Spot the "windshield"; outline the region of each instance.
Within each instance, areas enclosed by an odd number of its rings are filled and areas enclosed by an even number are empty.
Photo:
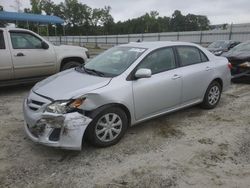
[[[229,41],[217,41],[212,43],[207,47],[210,48],[223,48],[223,49],[228,47],[229,43]]]
[[[97,56],[91,60],[83,67],[87,73],[93,72],[97,74],[98,75],[109,76],[113,77],[118,75],[125,71],[135,60],[141,56],[146,49],[142,48],[132,47],[114,47]]]
[[[242,43],[236,46],[229,51],[230,52],[245,51],[250,51],[250,42],[244,42],[246,43]]]

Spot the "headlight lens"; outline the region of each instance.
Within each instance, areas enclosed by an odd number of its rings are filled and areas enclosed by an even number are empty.
[[[83,103],[85,99],[86,98],[80,98],[78,99],[62,101],[56,101],[48,105],[45,110],[47,112],[59,114],[63,114],[68,113],[74,110],[79,108]]]
[[[243,63],[238,66],[243,67],[249,68],[250,66],[250,62],[247,62]]]

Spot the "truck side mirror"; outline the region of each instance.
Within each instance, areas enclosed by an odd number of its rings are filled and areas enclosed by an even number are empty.
[[[42,41],[41,44],[42,49],[48,49],[49,47],[49,46],[46,42]]]

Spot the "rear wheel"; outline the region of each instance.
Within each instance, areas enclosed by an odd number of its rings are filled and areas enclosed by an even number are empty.
[[[61,71],[62,71],[72,68],[76,67],[81,65],[81,63],[76,61],[71,61],[67,62],[62,66]]]
[[[221,95],[222,88],[220,84],[216,81],[213,81],[208,87],[207,89],[202,103],[201,106],[202,107],[206,109],[212,109],[216,107],[220,99]]]
[[[91,143],[92,145],[100,147],[107,147],[116,144],[122,138],[125,133],[128,126],[128,119],[125,112],[121,109],[118,107],[109,107],[96,114],[94,113],[90,116],[94,116],[92,121],[90,125],[88,127],[85,135],[87,139],[87,141]]]

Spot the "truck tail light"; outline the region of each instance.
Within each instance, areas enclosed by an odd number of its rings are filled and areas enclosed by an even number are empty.
[[[228,63],[228,68],[231,70],[233,67],[231,63],[229,61]]]

